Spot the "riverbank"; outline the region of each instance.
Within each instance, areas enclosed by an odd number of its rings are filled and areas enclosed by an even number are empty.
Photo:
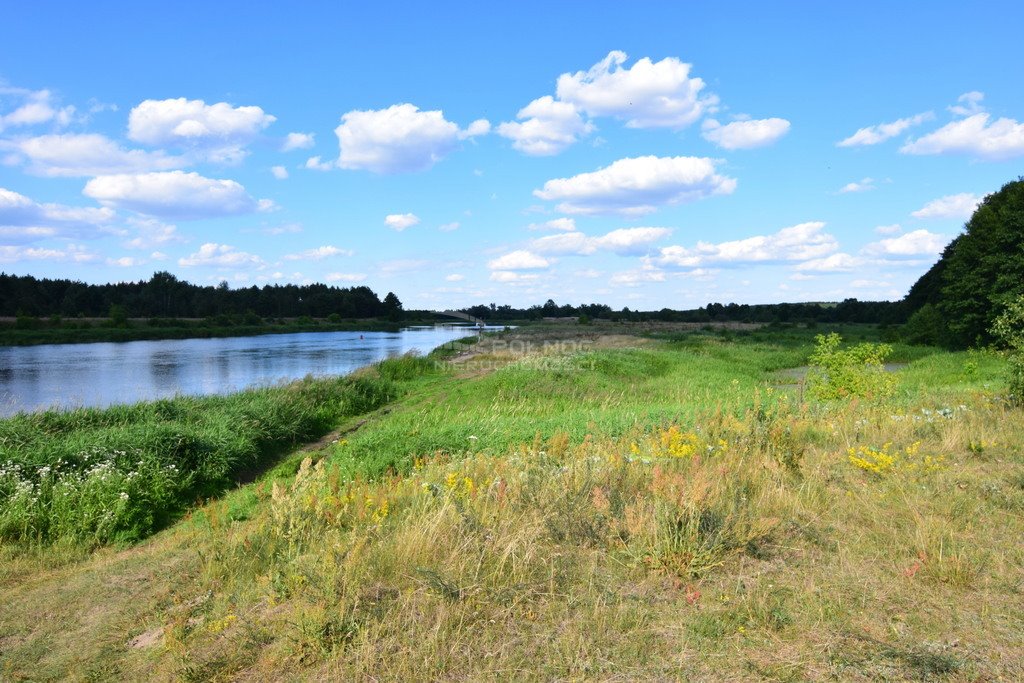
[[[202,319],[131,319],[115,324],[107,319],[71,319],[58,321],[36,320],[20,328],[13,318],[0,321],[0,346],[26,346],[50,344],[66,344],[204,338],[218,338],[311,332],[354,331],[359,332],[396,332],[405,327],[435,324],[442,321],[435,319],[413,319],[398,321],[378,319],[366,319],[333,321],[329,319],[282,319],[253,323],[240,316],[236,322],[225,316],[220,318]]]
[[[340,431],[311,449],[282,453],[253,481],[193,508],[181,521],[137,545],[86,550],[79,544],[0,544],[0,670],[11,679],[275,680],[362,679],[400,680],[573,679],[670,680],[1014,680],[1024,675],[1024,624],[1019,598],[1024,579],[1024,419],[1001,402],[1003,362],[999,356],[897,346],[889,361],[909,364],[895,372],[891,395],[827,402],[783,388],[779,370],[805,365],[813,346],[813,330],[661,331],[638,337],[618,326],[575,334],[528,329],[485,338],[477,345],[430,358],[389,361],[354,378],[393,387],[396,397],[374,412],[337,420]],[[871,328],[849,328],[845,336],[871,338]]]

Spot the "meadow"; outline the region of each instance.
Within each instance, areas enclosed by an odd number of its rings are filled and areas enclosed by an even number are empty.
[[[878,361],[878,331],[867,326],[840,329],[846,343],[823,356],[813,337],[830,329],[684,330],[620,327],[533,326],[418,358],[392,359],[347,378],[226,397],[24,417],[0,424],[4,460],[36,473],[81,453],[140,448],[158,463],[195,473],[158,524],[127,526],[123,533],[58,533],[54,503],[36,513],[34,527],[6,524],[0,551],[0,675],[11,680],[1018,680],[1024,677],[1024,452],[1024,415],[1007,400],[1005,359],[990,351],[956,353],[894,343],[886,371],[855,373],[839,387],[838,351],[860,363]],[[161,428],[181,435],[193,428],[192,450],[174,451]],[[803,372],[810,358],[828,373]],[[290,446],[325,435],[318,443],[296,450]],[[293,417],[309,414],[301,431]]]

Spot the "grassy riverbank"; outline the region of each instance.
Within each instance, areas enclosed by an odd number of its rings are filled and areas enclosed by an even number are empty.
[[[382,390],[363,409],[396,396],[354,431],[330,435],[314,448],[280,455],[262,476],[198,507],[175,525],[130,548],[5,541],[0,550],[0,670],[9,679],[294,680],[335,678],[349,680],[609,680],[1015,680],[1024,676],[1024,547],[1024,418],[1001,401],[1003,360],[989,353],[957,354],[918,347],[896,347],[893,393],[884,398],[816,402],[785,369],[804,365],[813,346],[810,331],[652,331],[639,338],[615,329],[537,328],[485,339],[449,365],[435,358],[391,360],[357,380]],[[40,466],[70,433],[81,433],[76,449],[90,438],[83,412],[75,428],[20,445],[5,436],[4,447],[37,453]],[[343,402],[324,408],[322,425],[353,425]],[[41,425],[5,431],[24,439]],[[861,327],[843,331],[848,338],[873,333]]]

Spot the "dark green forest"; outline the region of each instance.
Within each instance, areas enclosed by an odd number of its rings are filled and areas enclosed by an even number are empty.
[[[964,232],[947,245],[939,261],[915,283],[905,299],[907,310],[911,315],[904,331],[909,341],[959,348],[988,344],[994,341],[992,326],[997,316],[1013,301],[1024,293],[1024,177],[1007,184],[983,200],[965,226]]]

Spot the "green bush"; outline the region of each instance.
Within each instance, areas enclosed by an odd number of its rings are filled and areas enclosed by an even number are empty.
[[[892,347],[887,344],[862,343],[841,350],[842,337],[834,332],[827,335],[815,335],[816,346],[809,359],[810,366],[807,381],[811,394],[817,398],[825,400],[855,397],[877,399],[891,396],[895,391],[896,381],[894,376],[885,370],[884,362],[892,352]]]
[[[1007,349],[1009,357],[1008,385],[1011,402],[1016,405],[1024,405],[1024,295],[1020,295],[1009,303],[995,320],[991,330],[992,335]]]

